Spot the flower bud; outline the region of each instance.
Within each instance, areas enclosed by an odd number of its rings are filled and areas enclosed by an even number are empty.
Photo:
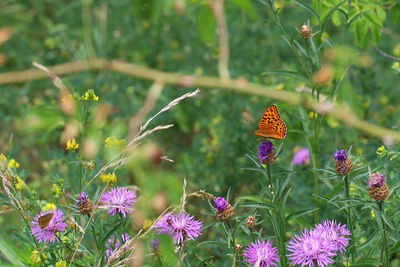
[[[251,228],[255,226],[257,222],[255,217],[253,216],[248,216],[246,219],[245,223],[244,223],[247,227]]]
[[[369,189],[369,194],[373,199],[378,200],[385,200],[389,193],[389,189],[385,181],[386,179],[386,175],[384,174],[380,174],[378,171],[377,173],[370,175],[368,183]]]
[[[78,195],[78,200],[77,205],[79,210],[81,214],[88,214],[93,210],[94,206],[91,200],[90,200],[85,192],[83,192]]]
[[[353,164],[351,160],[347,157],[347,153],[346,150],[338,150],[334,153],[333,158],[334,158],[336,162],[335,167],[336,167],[336,171],[340,174],[348,174],[353,168]]]
[[[312,33],[312,31],[310,27],[306,25],[302,25],[302,27],[300,29],[300,34],[303,38],[307,38],[311,37]]]
[[[234,214],[234,210],[232,206],[228,203],[227,203],[226,207],[223,211],[217,210],[216,216],[221,220],[229,220]]]

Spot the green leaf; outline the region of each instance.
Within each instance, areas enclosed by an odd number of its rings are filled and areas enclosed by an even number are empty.
[[[381,37],[381,33],[380,28],[379,26],[374,25],[371,27],[372,35],[372,40],[374,45],[377,46],[379,41]]]
[[[317,12],[313,10],[310,6],[300,1],[296,0],[294,0],[294,2],[309,12],[316,17],[319,22],[320,20],[320,18]]]
[[[24,252],[22,252],[16,247],[9,242],[0,239],[0,250],[3,255],[8,261],[17,266],[24,266],[24,264],[22,263],[17,255],[18,255]]]
[[[214,42],[215,40],[216,26],[216,20],[214,15],[209,5],[203,5],[199,10],[196,17],[196,22],[197,30],[202,40],[208,43]]]
[[[247,13],[250,18],[255,19],[259,18],[258,17],[258,14],[255,9],[253,3],[250,1],[252,0],[230,0],[237,5]]]
[[[367,9],[369,10],[365,10],[357,14],[353,17],[350,19],[349,20],[347,23],[347,27],[349,27],[355,20],[359,18],[364,14],[368,12],[371,12],[371,10]]]
[[[261,74],[264,75],[280,75],[285,76],[298,80],[305,82],[309,81],[308,80],[307,78],[296,72],[292,71],[279,70],[277,71],[268,71]]]
[[[310,209],[306,209],[298,211],[291,213],[286,217],[286,221],[288,221],[297,217],[299,217],[307,214],[318,210],[318,208],[308,208]]]
[[[242,204],[238,207],[247,207],[261,209],[276,210],[276,207],[274,205],[267,203],[263,202],[265,203],[248,203]]]

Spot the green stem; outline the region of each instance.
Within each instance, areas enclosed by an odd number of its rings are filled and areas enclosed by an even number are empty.
[[[92,233],[96,244],[97,250],[99,250],[99,246],[95,230],[93,224],[91,224]],[[90,221],[90,216],[88,213],[88,217]]]
[[[383,229],[383,246],[381,252],[381,262],[385,263],[382,265],[385,267],[389,267],[389,259],[388,242],[387,231],[383,217],[382,218],[384,212],[383,207],[384,200],[379,201],[378,199],[377,203],[379,208],[381,221]],[[385,254],[384,261],[383,258],[383,252]]]
[[[269,184],[271,187],[272,192],[274,192],[274,186],[272,182],[270,167],[269,163],[265,164],[267,165],[267,171]]]
[[[355,260],[355,252],[353,226],[352,222],[353,222],[352,214],[351,209],[350,207],[347,207],[347,225],[348,225],[350,229],[351,235],[350,245],[351,249],[350,248],[352,262],[356,261]],[[344,177],[345,194],[347,199],[350,197],[350,191],[349,176],[347,173]],[[348,206],[348,203],[345,205]]]

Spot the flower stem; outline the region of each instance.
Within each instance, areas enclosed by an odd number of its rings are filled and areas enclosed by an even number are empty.
[[[274,187],[272,182],[271,175],[270,167],[269,163],[265,164],[267,165],[267,172],[269,185],[270,185],[273,192],[274,192]]]
[[[353,227],[352,220],[353,222],[351,208],[349,207],[347,207],[347,225],[349,226],[351,234],[350,246],[352,262],[356,261],[355,260],[355,253],[354,238]],[[350,191],[349,176],[347,173],[344,177],[345,194],[347,199],[350,197]],[[348,202],[346,205],[348,206]]]
[[[378,200],[377,203],[379,208],[381,221],[383,229],[383,237],[382,235],[383,242],[383,246],[381,252],[381,259],[380,261],[384,263],[383,266],[385,267],[389,267],[389,259],[388,242],[387,231],[384,220],[383,219],[383,212],[384,214],[383,205],[384,201],[382,200]],[[385,254],[385,256],[383,259],[383,254]]]

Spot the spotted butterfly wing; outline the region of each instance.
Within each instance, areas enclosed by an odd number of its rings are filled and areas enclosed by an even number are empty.
[[[254,131],[255,134],[259,136],[270,138],[279,139],[284,139],[286,136],[287,132],[287,128],[278,111],[278,108],[274,105],[272,105],[267,108],[262,117],[260,121],[259,128],[259,129]]]
[[[46,227],[47,227],[54,215],[54,213],[49,213],[47,214],[42,216],[38,218],[38,220],[39,224],[42,229]]]

